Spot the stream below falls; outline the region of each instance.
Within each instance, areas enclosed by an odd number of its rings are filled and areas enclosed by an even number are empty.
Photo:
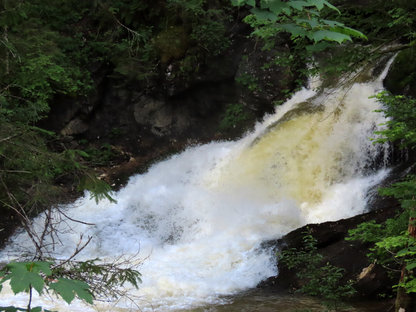
[[[389,170],[383,166],[388,154],[384,146],[374,145],[370,139],[385,120],[381,113],[374,112],[381,108],[380,103],[369,97],[381,91],[386,70],[380,77],[365,83],[347,83],[318,93],[313,88],[300,90],[287,102],[256,126],[255,130],[239,140],[194,146],[151,167],[147,173],[131,177],[127,185],[113,196],[117,202],[102,201],[97,204],[87,194],[73,204],[60,208],[71,217],[94,225],[65,222],[59,224],[60,242],[50,253],[61,258],[72,254],[82,234],[93,238],[77,259],[101,258],[104,262],[126,257],[134,262],[141,273],[143,282],[138,290],[126,287],[126,296],[115,302],[96,302],[93,306],[77,301],[70,305],[53,298],[34,296],[33,304],[63,312],[120,311],[290,311],[306,301],[308,308],[319,307],[319,301],[298,297],[298,303],[293,304],[294,298],[263,294],[240,296],[244,292],[255,287],[260,281],[277,274],[276,259],[272,251],[260,247],[263,241],[277,238],[303,225],[350,217],[366,211],[366,206],[375,186],[387,176]],[[0,253],[0,261],[8,261],[25,253],[33,253],[33,247],[25,234],[21,232],[11,238],[9,245]],[[21,294],[15,295],[7,289],[0,294],[0,304],[22,306],[27,305],[27,295]],[[40,217],[33,222],[41,228],[44,220]],[[249,308],[262,305],[261,309]],[[374,311],[369,309],[351,311]]]

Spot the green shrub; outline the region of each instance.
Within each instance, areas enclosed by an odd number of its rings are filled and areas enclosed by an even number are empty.
[[[332,265],[328,263],[323,264],[323,256],[318,253],[317,242],[308,229],[308,231],[304,232],[302,248],[298,249],[294,248],[285,250],[278,253],[278,261],[290,269],[295,269],[297,277],[301,280],[303,284],[297,291],[305,294],[322,298],[326,307],[331,310],[336,311],[343,306],[341,300],[345,300],[355,294],[352,281],[345,283],[341,283],[344,275],[343,269]]]

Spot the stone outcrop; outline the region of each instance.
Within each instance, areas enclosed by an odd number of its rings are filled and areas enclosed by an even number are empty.
[[[109,66],[105,64],[96,64],[93,73],[95,83],[94,90],[89,96],[76,99],[59,97],[52,106],[48,119],[42,122],[41,126],[74,139],[73,147],[77,147],[77,142],[82,139],[99,146],[104,143],[113,145],[134,156],[143,156],[165,146],[182,146],[191,143],[233,138],[240,136],[253,126],[265,113],[274,111],[274,101],[283,100],[295,86],[296,72],[287,66],[272,64],[273,56],[288,50],[283,39],[278,48],[264,52],[256,41],[248,37],[249,29],[245,23],[233,25],[229,35],[231,46],[220,55],[209,56],[206,61],[184,75],[179,58],[173,58],[161,63],[157,76],[144,81],[120,81]],[[244,116],[239,124],[227,128],[219,127],[231,104],[239,106]],[[247,85],[254,81],[256,85]]]
[[[391,203],[382,208],[352,218],[331,222],[327,222],[319,224],[311,224],[293,231],[278,240],[263,243],[268,246],[273,245],[275,248],[276,252],[289,248],[301,248],[303,243],[303,238],[305,231],[309,230],[311,234],[316,238],[318,251],[323,257],[322,264],[329,263],[345,270],[344,282],[350,280],[354,281],[358,297],[376,298],[377,294],[391,294],[393,285],[397,282],[398,278],[388,276],[386,271],[377,264],[370,263],[366,255],[370,246],[360,242],[345,241],[349,229],[355,228],[360,223],[372,220],[376,220],[376,222],[382,222],[396,214],[398,204],[391,201],[385,201]],[[272,277],[261,283],[258,287],[272,289],[275,291],[287,291],[291,292],[300,288],[303,283],[296,275],[296,270],[290,270],[284,266],[278,263],[278,276]]]
[[[399,52],[384,82],[384,87],[394,94],[401,94],[409,96],[416,97],[416,48],[412,47]]]

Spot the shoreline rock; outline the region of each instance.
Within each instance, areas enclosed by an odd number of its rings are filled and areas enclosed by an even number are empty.
[[[369,212],[346,219],[315,224],[309,224],[303,227],[297,229],[276,240],[264,242],[263,246],[268,247],[272,246],[276,252],[290,248],[302,248],[304,232],[308,230],[317,241],[317,247],[318,251],[323,257],[323,264],[328,262],[333,265],[345,269],[343,281],[354,280],[357,291],[355,298],[370,299],[378,299],[378,294],[385,294],[387,297],[392,294],[392,287],[399,278],[388,276],[385,270],[378,265],[370,262],[366,255],[370,245],[355,241],[346,241],[345,238],[348,234],[348,230],[355,228],[358,224],[372,220],[378,222],[382,222],[394,216],[400,210],[400,205],[394,199],[377,198],[373,204],[379,205],[380,208]],[[292,293],[301,287],[302,282],[296,275],[296,270],[291,270],[281,264],[278,264],[278,275],[271,277],[261,283],[256,287],[276,292],[287,292]]]

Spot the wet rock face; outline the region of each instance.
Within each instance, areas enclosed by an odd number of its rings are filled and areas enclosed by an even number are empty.
[[[363,297],[376,298],[377,294],[388,294],[392,292],[392,286],[397,282],[398,278],[389,276],[381,266],[370,263],[366,255],[370,246],[360,242],[345,241],[349,229],[355,228],[360,223],[372,220],[376,220],[376,222],[382,222],[394,216],[398,208],[399,204],[392,200],[388,200],[379,198],[373,202],[374,207],[380,207],[377,210],[350,218],[333,222],[327,222],[320,224],[311,224],[293,231],[289,233],[280,239],[273,241],[265,242],[265,246],[274,246],[276,250],[283,250],[287,248],[293,248],[300,249],[303,244],[303,237],[307,227],[317,242],[318,253],[323,256],[322,265],[329,263],[345,270],[344,281],[353,280],[356,288],[358,297]],[[287,291],[291,292],[300,288],[304,282],[296,276],[296,270],[290,270],[281,264],[278,264],[279,276],[272,277],[261,283],[258,287],[264,288],[276,291]]]
[[[401,51],[397,56],[384,81],[385,88],[394,94],[401,94],[409,96],[416,97],[416,48],[413,47],[408,49]]]
[[[295,71],[288,66],[279,65],[279,60],[286,57],[284,52],[287,52],[284,46],[279,49],[282,51],[272,50],[263,50],[259,48],[253,52],[248,52],[242,58],[235,76],[235,79],[238,83],[241,100],[248,106],[255,110],[262,110],[270,112],[274,110],[275,101],[284,98],[286,93],[295,88],[294,80],[296,79]]]
[[[296,76],[291,68],[273,63],[277,54],[287,50],[284,38],[277,48],[266,51],[248,35],[247,25],[238,24],[230,36],[231,46],[220,55],[208,57],[204,64],[199,64],[184,74],[179,57],[168,58],[160,65],[158,77],[145,82],[134,81],[124,82],[112,76],[111,67],[97,70],[94,92],[88,97],[77,99],[58,98],[49,117],[41,126],[67,136],[73,136],[74,140],[85,139],[98,145],[105,143],[119,146],[124,150],[135,155],[141,155],[150,149],[155,149],[167,144],[204,142],[216,139],[226,139],[238,137],[251,128],[264,114],[274,112],[274,101],[283,99],[294,88]],[[228,127],[221,127],[228,112],[232,111],[230,107],[242,112],[241,116],[230,116],[243,121],[236,126],[232,119],[224,124]]]
[[[138,125],[144,127],[148,127],[154,135],[161,136],[172,134],[170,130],[173,120],[173,114],[171,106],[167,105],[165,101],[144,96],[142,96],[137,102],[133,104],[133,110],[134,118]]]

